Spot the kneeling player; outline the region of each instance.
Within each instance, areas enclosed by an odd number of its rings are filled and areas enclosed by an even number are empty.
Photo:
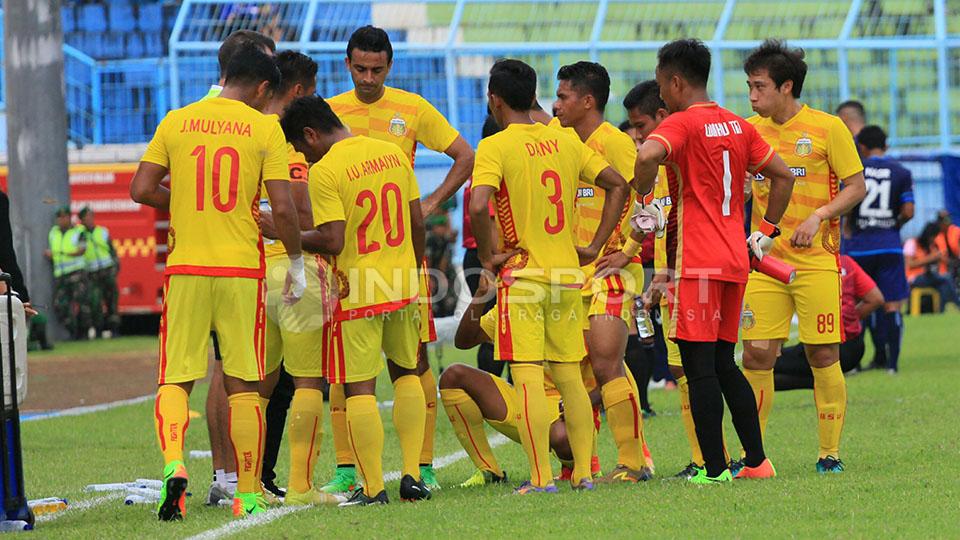
[[[331,383],[345,384],[347,434],[365,484],[343,506],[388,503],[382,474],[383,428],[375,396],[376,378],[383,368],[382,351],[389,359],[389,370],[395,389],[393,416],[404,460],[399,496],[405,500],[428,499],[431,494],[421,480],[418,464],[423,439],[426,410],[424,395],[416,373],[419,323],[416,261],[422,260],[425,234],[416,181],[409,161],[395,145],[362,136],[352,136],[321,97],[305,97],[293,102],[282,122],[287,139],[314,164],[310,172],[310,186],[317,229],[302,234],[302,241],[308,250],[331,256],[339,284],[339,301],[327,338],[327,377]]]

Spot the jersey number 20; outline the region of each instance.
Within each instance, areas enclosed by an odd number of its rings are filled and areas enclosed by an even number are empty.
[[[396,247],[401,245],[404,239],[403,202],[399,186],[394,183],[385,183],[381,190],[379,200],[379,209],[381,215],[386,244],[391,247]],[[376,217],[378,210],[378,202],[376,194],[370,190],[363,190],[357,195],[356,206],[362,208],[366,208],[369,202],[369,208],[357,231],[357,242],[359,255],[367,254],[377,251],[382,247],[379,241],[368,241],[367,230]],[[395,220],[391,220],[390,202],[392,198],[395,209]]]

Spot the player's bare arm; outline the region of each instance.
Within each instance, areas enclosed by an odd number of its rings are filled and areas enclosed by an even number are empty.
[[[638,150],[637,159],[635,167],[634,179],[630,185],[637,193],[644,195],[652,192],[657,179],[658,171],[660,165],[667,155],[667,151],[663,144],[654,140],[646,140]]]
[[[795,177],[780,155],[774,154],[769,163],[763,168],[762,173],[770,182],[769,202],[764,219],[771,223],[779,223],[788,206],[792,194]]]
[[[640,231],[631,230],[628,241],[622,250],[617,251],[601,257],[596,263],[596,277],[600,279],[616,274],[628,264],[639,252],[639,246],[647,234]]]
[[[455,346],[459,349],[470,349],[482,343],[491,343],[492,339],[483,330],[479,323],[489,299],[487,298],[491,287],[491,283],[488,276],[481,274],[476,292],[464,312],[457,329],[454,340]]]
[[[304,249],[312,253],[329,256],[338,256],[342,251],[344,246],[345,230],[345,221],[339,220],[325,223],[318,226],[313,230],[301,233],[301,243]]]
[[[415,261],[423,261],[425,250],[425,226],[420,200],[409,201],[411,230]]]
[[[473,225],[474,235],[477,242],[478,257],[485,270],[495,272],[496,268],[493,264],[494,246],[493,247],[492,229],[489,225],[490,221],[489,210],[489,201],[494,192],[494,188],[489,186],[472,186],[469,211]]]
[[[581,265],[589,264],[599,255],[600,251],[618,224],[628,195],[629,189],[625,179],[610,166],[600,172],[596,179],[596,185],[606,191],[601,220],[593,239],[589,245],[584,247],[577,247]]]
[[[130,196],[135,202],[162,210],[169,211],[170,190],[160,184],[169,171],[166,167],[151,162],[141,162],[130,185]]]
[[[815,210],[795,231],[791,241],[792,247],[803,248],[810,247],[814,236],[819,229],[821,223],[839,217],[848,212],[855,206],[861,202],[866,194],[865,180],[862,171],[841,180],[843,188],[833,200]]]
[[[901,227],[908,222],[914,217],[915,213],[915,202],[906,202],[902,204],[900,212],[897,218],[897,223],[898,227]]]
[[[264,185],[271,202],[273,220],[278,239],[283,243],[289,257],[293,258],[301,255],[300,228],[298,213],[291,195],[290,183],[285,180],[265,180]]]
[[[462,136],[458,136],[444,152],[448,156],[454,160],[454,162],[440,186],[429,195],[422,200],[422,210],[424,215],[430,215],[437,207],[455,194],[471,175],[474,164],[474,151]]]
[[[885,299],[879,287],[874,287],[861,298],[859,300],[856,306],[858,317],[862,320],[866,319],[872,313],[884,305]]]
[[[301,183],[290,183],[290,190],[294,205],[296,208],[301,231],[308,231],[313,229],[313,220],[312,207],[309,196],[309,190],[307,184]],[[271,239],[278,239],[272,211],[267,211],[261,211],[260,218],[261,231],[264,237]]]

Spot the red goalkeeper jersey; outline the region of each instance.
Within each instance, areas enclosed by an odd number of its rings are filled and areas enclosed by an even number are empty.
[[[667,155],[664,162],[673,205],[667,229],[667,267],[676,271],[676,278],[700,278],[743,283],[747,281],[749,266],[744,231],[744,185],[747,172],[757,173],[769,163],[775,153],[752,125],[730,111],[711,102],[695,104],[666,118],[648,138],[666,147]]]

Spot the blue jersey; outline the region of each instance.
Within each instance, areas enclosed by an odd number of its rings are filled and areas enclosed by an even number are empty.
[[[903,204],[914,202],[912,176],[909,170],[893,159],[885,157],[872,157],[863,160],[866,189],[866,196],[851,212],[849,218],[851,237],[845,242],[844,251],[853,257],[883,253],[902,253],[898,220]]]

